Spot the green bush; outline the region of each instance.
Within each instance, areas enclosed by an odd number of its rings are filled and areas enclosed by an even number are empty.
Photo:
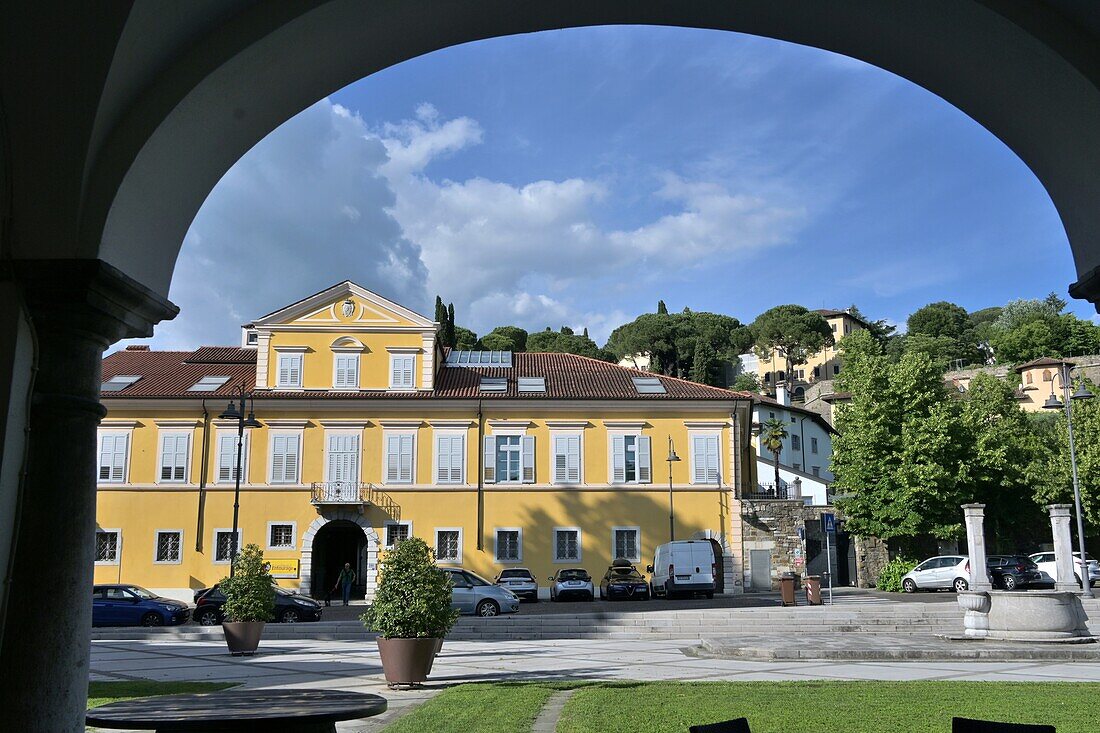
[[[885,565],[880,573],[877,582],[877,589],[890,592],[902,592],[902,578],[918,564],[916,560],[911,559],[899,556]]]
[[[257,544],[247,544],[233,561],[233,577],[223,578],[219,583],[219,588],[226,598],[223,610],[227,620],[240,622],[269,621],[273,619],[275,596],[274,583],[260,548]]]
[[[361,621],[369,628],[386,638],[443,638],[453,626],[459,615],[458,611],[451,607],[452,587],[448,574],[438,568],[431,548],[421,539],[413,537],[401,542],[383,557],[381,577],[373,602],[361,617]]]

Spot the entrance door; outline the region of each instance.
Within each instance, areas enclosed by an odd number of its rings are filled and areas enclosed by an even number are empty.
[[[357,576],[351,592],[354,599],[364,597],[365,581],[365,552],[367,543],[366,536],[360,526],[352,522],[344,520],[335,520],[324,525],[314,538],[311,574],[311,593],[315,598],[322,599],[331,593],[333,598],[340,598],[340,590],[334,588],[344,564],[349,563]]]
[[[751,587],[755,590],[771,590],[772,585],[771,574],[771,550],[750,550],[751,582]]]

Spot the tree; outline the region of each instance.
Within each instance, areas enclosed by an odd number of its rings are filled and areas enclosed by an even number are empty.
[[[809,356],[834,343],[834,339],[830,326],[824,317],[801,306],[792,304],[773,307],[759,315],[750,328],[755,335],[755,346],[758,356],[763,359],[770,359],[775,354],[786,363],[785,374],[790,375],[793,367],[807,362]]]
[[[889,341],[895,338],[896,326],[892,325],[885,319],[881,319],[873,321],[866,317],[854,303],[848,309],[848,313],[864,322],[873,337],[881,344],[885,347]]]
[[[457,339],[454,304],[453,302],[448,305],[447,312],[446,345],[453,347],[456,345]]]
[[[761,386],[757,374],[752,372],[742,372],[736,376],[733,382],[729,388],[736,391],[760,392]]]
[[[455,326],[455,344],[453,348],[460,350],[474,350],[478,341],[476,333],[467,328]]]
[[[441,325],[441,327],[445,328],[448,321],[447,311],[442,299],[438,294],[435,301],[435,311],[434,320]]]
[[[775,488],[778,493],[780,485],[780,475],[779,462],[781,452],[788,434],[786,424],[778,418],[772,418],[763,423],[760,435],[760,446],[773,454],[773,461]]]
[[[1100,525],[1100,398],[1071,401],[1076,457],[1084,518],[1094,532]],[[1041,506],[1053,503],[1073,503],[1072,475],[1068,439],[1068,427],[1064,410],[1058,410],[1055,418],[1048,418],[1049,452],[1042,463],[1041,480],[1037,483],[1034,497]],[[1095,385],[1086,381],[1085,386],[1094,394],[1100,393]]]
[[[668,315],[668,310],[666,305],[663,300],[659,300],[657,308],[657,314],[664,315]]]
[[[668,375],[696,379],[705,376],[705,383],[715,386],[725,386],[725,364],[732,364],[752,343],[751,332],[736,319],[723,315],[705,312],[694,312],[687,309],[677,314],[645,314],[613,331],[605,347],[619,359],[640,354],[649,354],[651,371]],[[701,345],[705,346],[702,360],[707,366],[700,370],[696,368],[696,348]]]
[[[589,338],[571,333],[554,332],[548,329],[547,330],[530,334],[527,339],[527,349],[532,352],[570,353],[611,362],[615,362],[616,358],[612,353],[600,348]]]
[[[722,365],[718,358],[717,350],[703,337],[697,337],[695,346],[691,379],[699,383],[713,385],[721,383],[724,377]]]
[[[520,352],[525,351],[527,347],[528,333],[525,329],[515,326],[498,326],[481,339],[481,348],[485,350],[494,350]]]
[[[969,363],[985,361],[979,350],[968,312],[963,308],[953,303],[941,301],[924,306],[913,312],[907,320],[907,334],[905,338],[905,352],[925,355],[943,370],[959,362]]]

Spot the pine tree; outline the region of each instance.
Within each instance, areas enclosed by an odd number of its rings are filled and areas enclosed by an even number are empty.
[[[661,315],[668,315],[667,306],[663,300],[658,300],[657,313]]]

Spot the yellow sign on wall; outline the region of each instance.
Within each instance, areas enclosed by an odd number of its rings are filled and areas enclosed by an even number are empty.
[[[275,578],[299,578],[299,559],[269,559],[267,562],[270,574]]]

